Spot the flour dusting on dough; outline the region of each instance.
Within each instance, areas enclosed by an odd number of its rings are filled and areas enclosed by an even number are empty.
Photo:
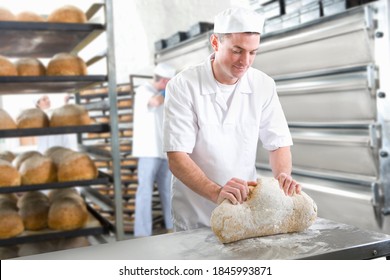
[[[227,243],[248,238],[285,233],[303,231],[315,222],[317,215],[317,207],[314,201],[308,195],[303,192],[290,196],[286,196],[279,186],[278,182],[273,178],[264,178],[258,179],[258,185],[252,191],[248,200],[241,204],[233,205],[227,200],[221,203],[213,212],[211,218],[211,227],[213,231],[222,243]]]

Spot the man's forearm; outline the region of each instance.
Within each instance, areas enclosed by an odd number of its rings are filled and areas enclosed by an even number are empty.
[[[290,148],[289,146],[285,147],[282,147],[276,150],[269,152],[269,160],[272,171],[275,178],[280,174],[283,173],[287,173],[285,174],[291,175],[292,169],[292,158]]]
[[[216,203],[217,203],[219,192],[221,191],[221,187],[215,183],[211,181],[189,156],[183,152],[167,152],[168,157],[169,165],[172,174],[188,187],[195,192],[204,197]]]

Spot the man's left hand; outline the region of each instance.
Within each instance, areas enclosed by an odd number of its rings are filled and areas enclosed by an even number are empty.
[[[301,187],[299,183],[295,180],[292,177],[292,176],[285,173],[280,173],[276,178],[278,181],[280,186],[283,190],[285,194],[291,196],[296,193],[299,194],[301,193]]]

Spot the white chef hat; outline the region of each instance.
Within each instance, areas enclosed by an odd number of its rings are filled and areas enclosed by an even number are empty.
[[[38,104],[38,103],[42,97],[44,95],[37,94],[36,95],[32,95],[31,98],[32,98],[32,102],[35,108]]]
[[[264,23],[265,19],[263,15],[252,10],[245,8],[240,7],[238,8],[230,8],[223,11],[216,15],[214,21],[214,33],[236,33],[251,32],[262,33]]]
[[[154,74],[164,78],[168,78],[169,79],[174,77],[176,73],[176,72],[175,68],[174,68],[168,64],[164,63],[158,63],[154,70]]]

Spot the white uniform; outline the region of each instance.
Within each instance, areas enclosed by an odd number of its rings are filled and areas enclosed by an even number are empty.
[[[151,98],[159,93],[150,83],[146,83],[137,89],[137,94],[135,95],[134,114],[134,125],[133,132],[134,130],[132,153],[134,157],[151,157],[166,158],[166,154],[162,150],[162,130],[163,106],[153,107],[148,107],[148,103]]]
[[[249,180],[256,180],[256,174],[255,161],[258,138],[262,142],[264,149],[271,150],[292,145],[292,141],[288,126],[277,95],[274,80],[262,72],[253,68],[248,69],[245,75],[239,80],[229,108],[213,76],[211,65],[212,55],[205,62],[181,72],[168,83],[165,104],[164,135],[164,151],[179,151],[188,153],[193,160],[211,180],[222,186],[233,177]],[[209,225],[210,215],[216,204],[200,196],[184,185],[177,178],[173,178],[173,196],[172,203],[174,224],[177,228],[185,230]]]

